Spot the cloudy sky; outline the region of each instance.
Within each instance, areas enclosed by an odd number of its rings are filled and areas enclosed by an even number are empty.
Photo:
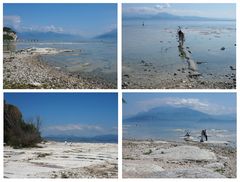
[[[22,113],[25,120],[27,121],[32,119],[36,117],[36,116],[40,116],[42,120],[42,124],[41,129],[43,136],[56,135],[69,135],[90,137],[91,136],[110,134],[117,134],[118,118],[118,109],[117,94],[105,93],[36,93],[5,93],[3,98],[7,101],[5,102],[15,105],[19,108]]]
[[[46,31],[58,32],[76,34],[89,37],[98,35],[107,32],[111,31],[117,27],[117,4],[19,4],[9,4],[5,3],[3,6],[4,22],[3,20],[4,26],[9,26],[14,28],[18,31],[37,31],[48,32]]]
[[[155,107],[162,106],[186,107],[190,108],[206,113],[215,115],[230,114],[236,113],[236,98],[235,94],[229,93],[228,94],[222,93],[166,93],[125,93],[122,97],[126,100],[127,104],[123,104],[123,117],[126,117],[134,115],[140,112],[147,111]]]
[[[212,4],[206,3],[200,3],[202,4],[196,3],[182,3],[170,4],[164,3],[166,4],[123,4],[123,16],[128,17],[134,16],[155,15],[162,12],[169,13],[174,15],[183,16],[197,16],[201,17],[218,18],[236,19],[236,9],[235,4],[227,3],[229,4],[219,3]]]

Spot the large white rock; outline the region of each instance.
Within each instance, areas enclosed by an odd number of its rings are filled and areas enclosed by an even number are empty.
[[[151,157],[155,156],[154,157],[167,160],[187,160],[206,161],[214,161],[217,159],[215,154],[212,152],[208,150],[204,149],[200,149],[199,147],[193,146],[176,146],[178,147],[168,148],[170,149],[165,149],[154,151],[153,152],[151,156]]]
[[[149,177],[154,173],[158,173],[162,171],[164,171],[164,169],[160,166],[150,161],[139,161],[136,160],[132,161],[124,161],[123,164],[123,175],[129,177]]]
[[[179,169],[170,170],[158,173],[153,174],[153,177],[156,178],[224,178],[226,177],[222,175],[209,169],[199,168],[177,168]]]

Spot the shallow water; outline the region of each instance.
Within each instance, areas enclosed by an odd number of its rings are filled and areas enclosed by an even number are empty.
[[[72,43],[62,42],[49,43],[45,42],[35,43],[17,43],[16,48],[17,50],[32,47],[40,48],[44,48],[49,47],[47,48],[68,49],[73,50],[73,52],[66,52],[60,53],[56,55],[43,55],[42,60],[61,68],[71,72],[79,72],[83,73],[87,76],[94,76],[99,77],[103,79],[116,85],[117,81],[117,72],[116,74],[117,66],[116,68],[117,62],[117,46],[116,42],[91,41],[86,42],[78,42]]]
[[[169,121],[163,122],[152,121],[152,122],[123,122],[123,138],[128,139],[161,139],[175,141],[183,141],[183,138],[186,133],[186,131],[190,131],[193,138],[198,141],[200,140],[201,132],[202,129],[207,129],[207,133],[209,137],[209,141],[228,141],[235,146],[236,143],[236,123],[220,123],[222,124],[216,123],[197,123],[193,122],[193,124],[189,125],[189,122],[184,121],[175,123],[169,123]]]
[[[174,21],[152,20],[144,20],[145,26],[142,26],[142,21],[138,20],[123,20],[123,66],[128,67],[128,70],[136,70],[138,65],[141,60],[152,63],[157,68],[158,72],[162,72],[162,76],[167,72],[173,74],[180,67],[187,63],[179,57],[177,37],[176,38],[178,26],[180,26],[185,35],[185,41],[184,46],[189,48],[192,54],[189,54],[194,61],[206,62],[207,63],[198,65],[198,70],[206,79],[210,79],[214,77],[220,77],[225,75],[231,73],[229,66],[236,67],[236,25],[234,21]],[[138,69],[138,74],[141,75],[141,70]],[[220,49],[225,46],[225,51]]]

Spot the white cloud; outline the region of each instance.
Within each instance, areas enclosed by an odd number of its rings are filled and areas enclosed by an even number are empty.
[[[94,131],[104,131],[102,130],[104,129],[99,126],[93,125],[89,125],[73,124],[68,124],[64,125],[58,125],[50,126],[44,129],[49,131],[49,130],[62,132],[77,131],[85,131],[89,130]]]
[[[123,10],[123,14],[129,16],[136,16],[155,15],[161,13],[167,13],[179,16],[203,16],[201,17],[207,16],[206,13],[206,12],[196,10],[186,9],[176,9],[172,7],[171,6],[170,4],[166,3],[164,4],[159,4],[152,6],[144,6],[128,7],[124,7]]]
[[[164,4],[158,4],[153,6],[149,6],[133,7],[127,7],[123,8],[123,14],[127,14],[140,15],[152,15],[167,11],[167,9],[169,9],[171,7],[170,4],[166,3]]]
[[[55,32],[63,32],[63,28],[61,27],[57,27],[53,25],[48,25],[50,26],[46,26],[40,27],[40,31],[41,31],[50,32],[48,31]]]
[[[12,15],[8,16],[4,16],[3,18],[4,22],[4,26],[9,26],[14,28],[19,31],[32,31],[49,32],[55,32],[60,33],[64,31],[65,30],[61,27],[60,27],[53,25],[34,26],[25,26],[21,24],[21,17],[16,15]]]
[[[155,7],[153,8],[160,10],[166,9],[171,7],[169,3],[164,3],[166,4],[161,4],[155,5]]]
[[[94,136],[103,134],[105,131],[102,127],[95,125],[91,125],[73,124],[66,124],[62,125],[54,125],[42,128],[42,132],[44,136],[55,135],[64,135],[81,136]]]
[[[24,31],[32,31],[47,32],[53,32],[60,33],[64,31],[65,30],[61,27],[59,27],[52,25],[48,25],[44,26],[33,26],[25,27],[23,26],[19,28],[19,30]]]
[[[174,98],[168,97],[170,98],[157,98],[150,100],[138,102],[138,105],[141,111],[146,111],[152,108],[160,106],[168,105],[176,107],[186,107],[194,109],[205,113],[217,115],[222,114],[227,114],[234,113],[236,112],[235,108],[226,107],[223,105],[219,105],[202,100],[195,98]]]
[[[21,21],[21,17],[19,16],[13,15],[9,15],[11,16],[5,16],[3,17],[4,25],[5,26],[9,26],[15,28],[19,28]]]

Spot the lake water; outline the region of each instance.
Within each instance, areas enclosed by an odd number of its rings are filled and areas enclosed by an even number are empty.
[[[198,141],[200,140],[201,132],[202,129],[207,129],[207,133],[209,137],[209,141],[228,141],[235,146],[236,142],[236,123],[233,122],[229,123],[200,123],[193,122],[189,125],[189,121],[168,122],[170,121],[162,122],[155,121],[147,122],[123,122],[123,138],[128,139],[155,139],[177,141],[183,141],[183,137],[186,133],[186,131],[190,131],[193,138]]]
[[[192,54],[190,54],[192,59],[196,61],[204,62],[207,63],[198,65],[198,71],[202,74],[204,78],[209,79],[224,77],[225,74],[231,73],[230,66],[236,67],[236,25],[235,21],[175,21],[153,20],[144,20],[144,27],[141,20],[123,20],[123,67],[127,69],[122,74],[126,74],[134,75],[132,74],[144,75],[143,70],[139,69],[138,66],[141,60],[152,63],[160,75],[164,76],[169,73],[172,75],[186,63],[179,56],[177,37],[176,38],[178,26],[180,26],[185,35],[185,41],[184,45],[189,48]],[[223,46],[226,50],[220,50]]]
[[[17,50],[32,47],[41,48],[45,48],[70,49],[74,52],[66,52],[60,53],[56,55],[46,55],[42,56],[42,59],[47,62],[61,68],[71,72],[79,72],[83,73],[87,76],[92,77],[90,76],[95,76],[103,79],[116,85],[117,83],[117,42],[97,41],[87,41],[85,42],[79,42],[69,43],[65,42],[63,43],[59,42],[49,43],[45,42],[31,43],[17,43],[16,48]]]

